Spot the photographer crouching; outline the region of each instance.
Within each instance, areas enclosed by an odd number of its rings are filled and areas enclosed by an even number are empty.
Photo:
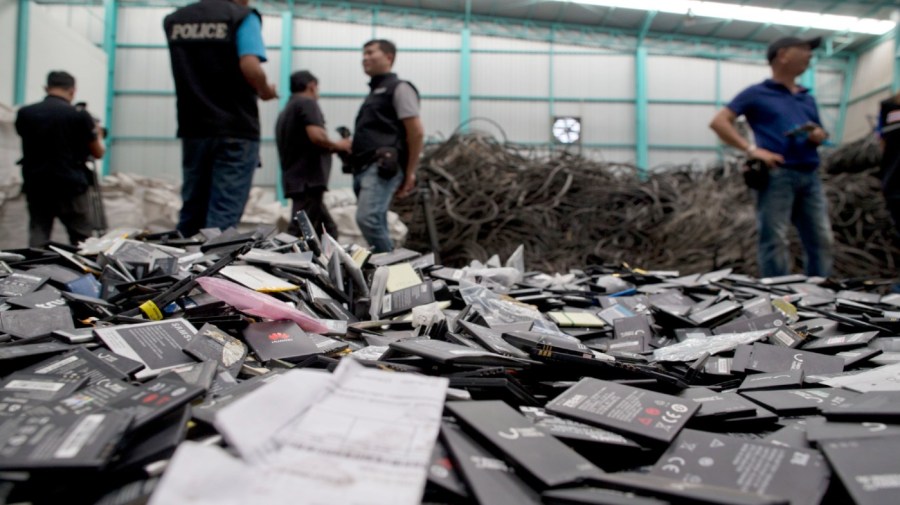
[[[19,109],[15,125],[22,140],[22,161],[23,191],[26,195],[29,218],[29,247],[39,247],[49,242],[55,217],[59,218],[67,230],[70,243],[75,245],[92,234],[91,205],[87,190],[93,181],[85,165],[89,157],[99,159],[104,155],[103,132],[95,120],[84,108],[72,105],[76,90],[74,77],[65,71],[52,71],[47,75],[46,96],[43,101]]]

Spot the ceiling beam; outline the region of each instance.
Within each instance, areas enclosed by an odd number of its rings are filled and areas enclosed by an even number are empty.
[[[719,24],[713,31],[705,36],[712,37],[716,37],[720,32],[731,24],[734,20],[722,20]]]
[[[657,14],[657,11],[648,11],[645,17],[639,32],[638,37],[639,42],[642,43],[646,37],[648,33],[653,21]]]
[[[832,11],[837,7],[845,3],[846,2],[844,2],[840,0],[836,0],[831,2],[832,3],[820,11],[824,14],[824,13],[828,13]]]
[[[869,17],[873,15],[881,10],[886,7],[891,6],[891,4],[885,4],[881,3],[883,4],[878,4],[874,6],[869,10],[859,17],[865,18]],[[892,5],[895,7],[897,5]]]
[[[745,39],[750,40],[752,40],[762,32],[772,26],[772,23],[766,23],[762,24],[755,30],[745,37]]]
[[[598,24],[599,28],[604,26],[607,19],[616,9],[615,7],[609,7],[604,15]]]
[[[481,23],[492,23],[507,27],[523,26],[528,30],[544,30],[555,24],[559,30],[571,30],[623,38],[645,38],[681,44],[704,44],[715,45],[726,44],[732,47],[756,50],[766,44],[752,40],[766,29],[776,26],[772,23],[762,23],[749,37],[735,38],[722,38],[717,36],[735,24],[732,19],[716,20],[715,28],[706,35],[699,35],[681,33],[666,33],[652,30],[652,18],[648,24],[646,15],[641,26],[603,28],[605,24],[617,14],[614,7],[597,7],[589,12],[598,12],[602,17],[598,23],[582,24],[576,22],[555,23],[551,20],[524,20],[514,17],[483,15],[475,15],[471,18]],[[454,21],[463,22],[464,17],[459,11],[458,2],[446,2],[448,9],[406,8],[391,5],[392,0],[379,0],[367,2],[360,0],[350,1],[318,0],[310,3],[298,2],[297,9],[303,9],[302,4],[323,6],[357,12],[378,8],[381,13],[392,12],[401,17],[412,17],[421,16],[432,19],[432,24],[451,26]],[[163,6],[189,4],[191,0],[121,0],[125,7],[152,5]],[[99,0],[31,0],[38,3],[59,4],[96,4]],[[568,13],[570,19],[577,12],[564,1],[557,12],[550,11],[549,15],[561,19]],[[505,5],[498,0],[478,4],[492,12]],[[255,0],[266,6],[287,4],[285,0]],[[834,8],[841,4],[833,0],[827,0],[825,8]],[[861,35],[852,44],[858,44],[871,38]],[[871,12],[886,8],[887,4],[879,2]],[[747,4],[749,0],[734,0],[735,5]],[[532,0],[528,4],[536,11],[537,0]],[[847,49],[843,38],[840,42],[842,51]],[[683,23],[678,29],[683,31],[687,25]],[[417,0],[421,6],[430,3]],[[503,35],[501,28],[495,35]],[[840,55],[841,59],[848,57],[845,53]],[[528,34],[515,36],[529,38]],[[327,12],[322,19],[329,17]],[[791,0],[786,6],[797,0]],[[874,7],[871,3],[865,7]]]
[[[570,4],[566,3],[561,3],[561,5],[554,20],[554,24],[560,22],[564,13],[566,9],[566,7]]]

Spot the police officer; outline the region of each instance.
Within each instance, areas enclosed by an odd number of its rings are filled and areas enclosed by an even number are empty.
[[[881,164],[882,189],[890,215],[897,233],[896,239],[900,239],[900,93],[880,103],[879,124],[878,131],[880,135],[883,154]]]
[[[72,246],[91,236],[90,202],[87,190],[93,179],[85,164],[89,156],[99,159],[106,153],[102,141],[102,131],[89,113],[72,105],[76,89],[75,78],[65,71],[51,71],[48,75],[45,89],[47,94],[43,101],[21,108],[17,115],[15,127],[22,140],[23,159],[22,157],[23,191],[26,195],[29,217],[29,246],[35,247],[45,245],[50,239],[54,219],[59,218],[67,230]]]
[[[357,116],[352,147],[354,170],[354,188],[358,202],[356,220],[364,236],[375,252],[387,252],[393,249],[387,226],[387,212],[393,196],[404,197],[413,190],[416,180],[415,173],[423,146],[424,130],[419,115],[419,94],[411,83],[399,79],[391,70],[396,57],[396,46],[390,41],[380,39],[367,42],[363,48],[363,69],[370,78],[370,93],[362,105]]]
[[[267,60],[261,34],[261,15],[248,7],[249,0],[201,0],[177,10],[165,18],[164,27],[169,47],[177,98],[178,136],[182,139],[183,203],[177,228],[186,236],[194,235],[202,228],[226,228],[238,224],[249,195],[254,170],[259,164],[259,144],[260,134],[257,98],[269,100],[277,97],[275,87],[269,84],[260,64]]]

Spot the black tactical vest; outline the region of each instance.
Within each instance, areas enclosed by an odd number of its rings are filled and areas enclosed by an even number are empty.
[[[163,23],[169,47],[177,97],[178,136],[190,138],[217,136],[226,136],[250,139],[259,139],[260,134],[256,92],[245,79],[240,69],[236,38],[237,29],[248,15],[260,15],[256,11],[227,0],[203,0],[184,7],[166,17]]]
[[[408,158],[408,151],[405,126],[398,116],[393,104],[393,98],[394,92],[398,85],[405,81],[400,80],[394,72],[373,77],[369,83],[370,92],[360,109],[356,119],[352,146],[354,167],[360,169],[373,161],[376,149],[383,147],[395,147],[398,151],[398,160],[400,164],[400,170],[404,172]],[[412,84],[407,82],[414,90],[419,93]]]
[[[885,145],[881,165],[881,175],[884,192],[894,198],[900,198],[900,116],[900,104],[893,98],[881,102],[880,113],[880,123],[882,127],[882,139]]]

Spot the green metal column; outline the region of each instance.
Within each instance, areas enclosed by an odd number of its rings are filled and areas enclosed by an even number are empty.
[[[464,133],[469,131],[469,124],[471,109],[471,31],[469,27],[471,15],[471,0],[466,0],[466,8],[465,23],[461,33],[460,62],[460,87],[459,110],[459,117],[460,131]]]
[[[292,72],[293,48],[293,0],[289,4],[290,10],[282,12],[282,33],[280,53],[279,100],[279,109],[283,109],[289,100],[291,95],[290,88],[290,77]],[[276,180],[275,181],[276,197],[283,207],[287,205],[282,182],[282,174],[280,162],[275,167]]]
[[[30,15],[30,0],[19,0],[18,4],[17,23],[15,82],[13,102],[16,105],[23,105],[26,99],[28,46]]]
[[[644,44],[644,40],[657,13],[656,11],[649,11],[645,18],[637,39],[637,45],[635,53],[635,98],[636,132],[635,136],[636,150],[636,164],[641,181],[646,179],[649,161],[648,109],[648,97],[646,72],[648,52]]]
[[[547,108],[550,113],[550,128],[546,128],[550,138],[550,151],[557,145],[553,142],[553,118],[556,114],[556,91],[553,85],[554,76],[553,65],[553,50],[556,43],[556,26],[550,26],[550,49],[547,62],[549,70],[547,73]]]
[[[279,109],[283,109],[290,98],[290,76],[292,72],[293,60],[292,54],[293,40],[293,10],[282,12],[282,37],[280,49],[280,63],[279,88]]]
[[[893,77],[891,89],[893,94],[900,92],[900,22],[898,22],[894,31],[894,42]]]
[[[648,101],[646,71],[647,57],[647,49],[643,45],[639,45],[635,54],[635,81],[636,95],[635,99],[636,127],[636,163],[641,179],[645,179],[647,174],[649,155],[648,124]]]
[[[715,96],[715,107],[717,112],[723,108],[722,87],[721,62],[722,62],[721,57],[717,56],[715,62],[715,86],[714,90]],[[721,142],[718,142],[716,149],[717,155],[719,162],[724,162],[725,157],[724,146]]]
[[[841,144],[844,140],[845,125],[851,92],[857,68],[857,55],[852,54],[844,69],[844,78],[839,108],[839,116],[835,132],[835,141]]]
[[[107,82],[105,116],[104,122],[109,136],[106,140],[106,153],[103,159],[102,170],[102,175],[108,175],[110,171],[111,155],[115,136],[114,132],[113,115],[115,95],[115,78],[118,4],[118,0],[104,0],[104,40],[103,47],[107,57]]]

